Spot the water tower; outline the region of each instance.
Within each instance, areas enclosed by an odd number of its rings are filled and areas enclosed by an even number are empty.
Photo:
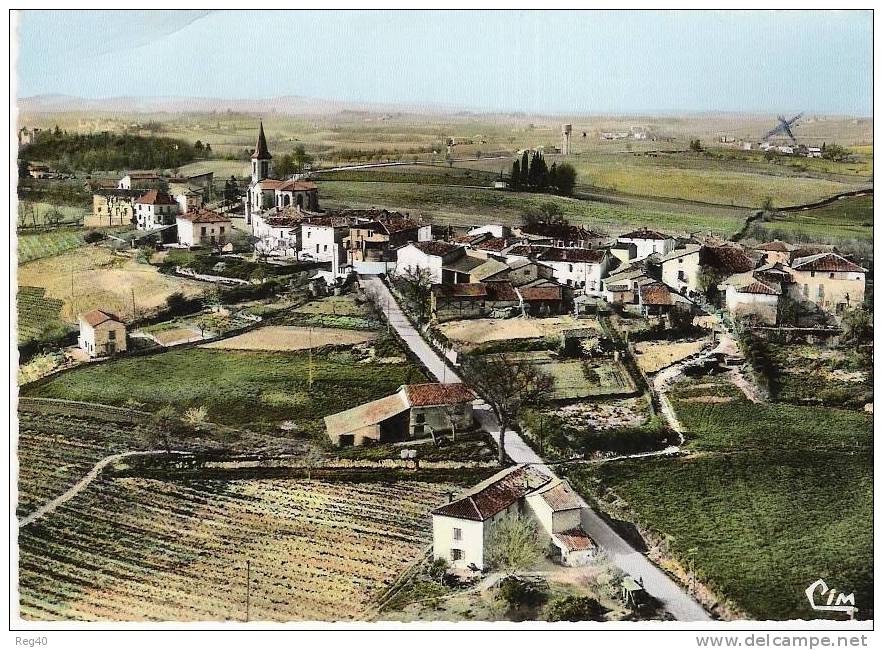
[[[562,127],[562,144],[561,153],[564,155],[568,155],[571,153],[570,146],[570,140],[572,129],[572,124],[563,124]]]

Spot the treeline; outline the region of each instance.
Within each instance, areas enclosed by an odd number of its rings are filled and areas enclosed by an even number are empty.
[[[547,165],[541,152],[535,152],[531,157],[526,150],[521,158],[513,161],[509,182],[509,187],[514,190],[543,192],[571,196],[575,185],[577,175],[573,166],[567,163],[559,165],[553,162],[551,168]]]
[[[201,144],[197,150],[196,145],[178,139],[105,132],[85,134],[69,133],[56,128],[38,133],[35,142],[26,145],[20,150],[19,159],[24,163],[35,161],[45,162],[59,172],[66,173],[77,171],[91,172],[99,170],[146,169],[177,168],[211,152],[210,146]],[[27,169],[27,164],[21,164],[19,169]]]

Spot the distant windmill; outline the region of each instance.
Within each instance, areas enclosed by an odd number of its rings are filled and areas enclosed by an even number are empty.
[[[766,140],[775,135],[786,135],[795,143],[797,142],[795,137],[792,132],[791,127],[794,126],[798,126],[797,121],[802,117],[802,113],[799,113],[787,121],[782,115],[778,116],[779,123],[771,130],[763,136],[763,140]]]

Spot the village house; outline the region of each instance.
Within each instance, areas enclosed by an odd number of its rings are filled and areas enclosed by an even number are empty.
[[[301,219],[300,250],[303,258],[324,262],[331,262],[336,266],[346,261],[346,252],[344,246],[345,239],[349,236],[351,227],[359,221],[355,217],[330,213],[326,215],[316,215],[308,214]]]
[[[281,214],[277,216],[269,215],[255,215],[252,222],[252,232],[257,241],[254,248],[262,254],[279,257],[296,257],[301,249],[300,241],[302,216],[293,216],[289,214]]]
[[[443,270],[443,266],[465,255],[465,249],[461,246],[440,241],[427,241],[423,242],[410,242],[397,250],[396,274],[400,275],[410,271],[421,270],[428,271],[430,282],[434,284],[450,284],[456,282],[456,272],[449,270]]]
[[[211,210],[203,209],[176,216],[178,244],[189,247],[206,246],[219,247],[224,245],[229,240],[232,229],[232,223],[229,217]]]
[[[662,281],[684,295],[691,295],[699,292],[700,253],[702,246],[697,244],[688,244],[680,248],[676,248],[663,257],[661,261],[661,275]]]
[[[433,437],[442,434],[462,432],[473,427],[472,403],[476,398],[475,393],[462,383],[438,384],[405,384],[392,395],[325,417],[326,431],[333,445],[340,447],[357,446],[374,443],[398,442],[411,439]]]
[[[152,189],[134,201],[135,224],[138,230],[151,230],[161,227],[174,224],[176,215],[181,211],[178,202],[166,192],[160,190]]]
[[[846,309],[860,306],[864,303],[866,269],[833,252],[829,252],[794,258],[790,265],[793,281],[801,298],[812,302],[828,312],[839,315]]]
[[[97,190],[93,195],[93,208],[91,214],[86,215],[84,222],[85,227],[105,227],[121,225],[131,225],[135,219],[135,201],[144,193],[139,190],[114,189]]]
[[[765,262],[770,263],[774,263],[779,262],[785,264],[790,264],[792,252],[795,250],[795,246],[779,240],[774,240],[770,242],[765,242],[754,247],[754,250],[760,254]]]
[[[642,228],[617,237],[617,242],[623,244],[633,243],[636,247],[636,254],[634,259],[643,259],[655,253],[661,256],[665,256],[675,248],[676,240],[672,237],[653,230]]]
[[[602,295],[609,304],[626,306],[639,304],[641,286],[659,281],[650,275],[645,265],[640,260],[625,266],[620,268],[614,273],[603,279],[603,290]]]
[[[169,194],[175,199],[179,206],[179,212],[184,213],[198,210],[203,207],[204,201],[203,192],[187,185],[171,183],[169,185]]]
[[[565,481],[553,477],[536,468],[518,465],[503,470],[472,488],[461,498],[432,511],[433,533],[433,558],[446,560],[453,569],[482,571],[487,568],[485,556],[496,526],[506,518],[519,516],[531,519],[536,523],[538,532],[547,543],[549,554],[559,562],[572,566],[584,565],[593,557],[597,549],[595,544],[582,528],[581,521],[584,504]]]
[[[511,237],[512,232],[511,228],[508,226],[500,224],[484,224],[486,225],[477,226],[470,229],[467,234],[471,236],[484,234],[488,234],[492,237],[498,239],[503,239]]]
[[[692,313],[695,309],[695,305],[662,282],[643,283],[638,289],[639,305],[643,316],[660,316],[668,314],[673,308],[680,308]]]
[[[538,255],[536,260],[552,268],[553,278],[562,284],[592,295],[600,294],[602,287],[602,280],[607,274],[611,258],[605,249],[567,248],[552,247],[545,250]]]
[[[359,218],[359,222],[352,225],[344,241],[349,263],[356,268],[360,263],[381,262],[396,262],[396,249],[412,241],[417,241],[422,224],[405,214],[383,210],[362,210],[360,211],[346,211]]]
[[[468,318],[505,317],[511,316],[521,302],[510,282],[493,282],[491,283],[472,283],[432,284],[430,296],[430,316],[436,323]]]
[[[541,221],[523,226],[515,230],[516,234],[523,239],[525,243],[540,243],[561,248],[594,248],[603,246],[609,238],[604,234],[592,231],[584,227],[562,223],[553,223]]]
[[[134,190],[160,189],[164,187],[165,182],[162,177],[152,172],[131,172],[121,178],[117,185],[117,189]]]
[[[637,246],[633,243],[616,242],[607,249],[612,258],[618,260],[619,264],[626,264],[637,257]]]
[[[106,311],[94,309],[79,316],[79,327],[78,346],[92,358],[110,356],[127,350],[126,333],[126,325],[115,315]]]
[[[761,281],[748,272],[742,281],[735,280],[727,282],[725,292],[725,306],[728,312],[735,318],[749,318],[761,324],[774,326],[779,324],[780,316],[780,300],[782,293],[781,287],[774,284]]]

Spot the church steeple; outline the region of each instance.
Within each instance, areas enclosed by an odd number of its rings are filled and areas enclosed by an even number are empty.
[[[252,179],[254,183],[269,177],[269,173],[270,161],[272,157],[268,149],[267,143],[262,122],[261,120],[260,125],[258,138],[255,150],[252,156]]]

